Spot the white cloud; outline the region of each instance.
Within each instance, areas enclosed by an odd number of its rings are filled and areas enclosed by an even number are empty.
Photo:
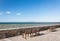
[[[6,14],[11,14],[11,12],[7,11]]]
[[[16,15],[21,15],[21,13],[17,13]]]
[[[3,13],[0,13],[1,16]]]

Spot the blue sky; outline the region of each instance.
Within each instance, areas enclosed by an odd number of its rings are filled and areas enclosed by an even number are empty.
[[[0,0],[0,22],[60,22],[60,0]]]

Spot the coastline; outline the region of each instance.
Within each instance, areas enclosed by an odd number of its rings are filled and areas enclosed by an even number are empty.
[[[0,39],[11,37],[17,36],[22,34],[23,32],[21,31],[23,31],[26,29],[27,30],[28,28],[28,30],[32,29],[32,30],[36,28],[39,29],[40,27],[40,31],[48,30],[48,29],[52,27],[57,28],[59,28],[60,26],[60,25],[52,25],[48,26],[38,26],[37,28],[37,26],[26,28],[18,28],[8,29],[9,30],[6,29],[0,30]],[[13,36],[13,34],[14,34],[14,35]],[[23,30],[23,29],[24,29],[24,30]]]
[[[60,24],[50,24],[48,25],[44,25],[32,26],[21,27],[11,28],[6,28],[0,29],[0,31],[3,30],[10,30],[17,29],[24,28],[28,28],[39,27],[51,26],[53,26],[60,25]]]
[[[55,30],[57,31],[53,32],[48,32],[46,31],[48,30],[39,32],[44,35],[41,35],[33,37],[28,37],[28,39],[27,40],[23,38],[22,37],[21,35],[13,37],[6,38],[4,39],[0,39],[0,41],[60,41],[60,36],[59,38],[60,34],[60,28],[56,28]]]

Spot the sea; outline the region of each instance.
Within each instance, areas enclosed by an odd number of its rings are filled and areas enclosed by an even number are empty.
[[[53,25],[60,24],[60,22],[0,22],[0,29],[4,29],[15,28],[23,28],[36,26],[46,26]]]

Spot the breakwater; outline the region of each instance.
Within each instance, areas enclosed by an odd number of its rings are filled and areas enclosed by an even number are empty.
[[[42,31],[46,30],[50,28],[55,28],[53,29],[58,28],[60,27],[60,25],[51,25],[49,26],[37,26],[26,28],[22,28],[14,29],[6,30],[8,29],[4,30],[0,30],[0,39],[12,37],[16,36],[21,35],[26,32],[29,33],[27,32],[32,33],[36,33],[31,31],[35,31],[33,30],[38,31]]]

